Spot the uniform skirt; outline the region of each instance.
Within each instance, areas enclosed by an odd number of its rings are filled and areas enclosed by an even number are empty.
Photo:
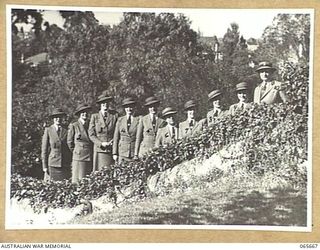
[[[121,163],[123,161],[128,161],[126,162],[131,161],[134,159],[132,158],[131,158],[123,156],[119,156],[118,158],[118,162]]]
[[[71,176],[71,170],[69,166],[57,167],[49,166],[49,170],[50,180],[53,181],[63,181],[70,178]]]
[[[78,183],[81,179],[87,175],[89,175],[92,171],[92,161],[79,161],[73,160],[72,165],[72,183]]]
[[[93,171],[98,171],[102,169],[104,167],[109,167],[114,164],[114,161],[111,153],[98,152],[94,152],[93,157]]]

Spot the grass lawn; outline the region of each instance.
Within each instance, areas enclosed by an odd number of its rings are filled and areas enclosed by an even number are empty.
[[[76,224],[158,224],[181,225],[241,225],[306,226],[307,216],[307,202],[305,189],[299,190],[288,187],[280,187],[266,188],[262,184],[264,180],[246,181],[245,180],[239,181],[229,178],[222,177],[216,182],[197,182],[197,184],[182,190],[177,189],[174,191],[158,197],[148,197],[141,201],[131,202],[128,201],[115,208],[110,212],[98,212],[74,219],[71,223]]]

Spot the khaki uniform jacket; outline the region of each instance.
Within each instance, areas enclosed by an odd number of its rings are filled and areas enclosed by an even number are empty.
[[[133,158],[136,139],[136,135],[139,121],[139,117],[136,117],[132,116],[131,119],[131,125],[128,131],[127,121],[127,117],[126,115],[119,118],[116,124],[113,140],[113,154],[116,155],[124,157]]]
[[[254,103],[258,103],[258,104],[262,103],[271,104],[275,103],[286,102],[287,101],[287,97],[283,91],[279,90],[280,87],[281,89],[282,83],[278,81],[271,81],[273,82],[268,82],[266,86],[266,90],[262,93],[262,84],[260,84],[255,88],[254,93]]]
[[[199,121],[195,121],[194,119],[194,124],[191,128],[189,125],[189,121],[187,120],[180,123],[179,124],[179,139],[182,139],[186,137],[190,137],[194,136],[198,133],[203,130],[204,124],[204,120]]]
[[[74,153],[73,154],[72,160],[83,161],[92,161],[93,157],[93,144],[89,138],[88,132],[80,121],[78,121],[69,125],[68,136],[67,141],[70,151]]]
[[[71,154],[68,147],[67,142],[67,129],[61,127],[60,138],[57,131],[54,125],[50,125],[52,126],[45,128],[44,134],[42,138],[42,150],[41,154],[42,162],[43,169],[48,168],[48,166],[55,167],[61,167],[70,165],[71,161]]]
[[[249,109],[253,106],[252,105],[251,103],[238,103],[231,105],[229,109],[229,114],[231,115],[235,115],[236,112],[242,112],[240,111],[251,110]]]
[[[151,119],[149,114],[142,117],[139,122],[137,131],[135,147],[135,154],[133,155],[136,155],[140,157],[146,153],[153,148],[154,148],[155,144],[156,137],[159,127],[163,125],[165,121],[161,118],[157,118],[156,121],[155,129],[153,128]]]
[[[214,111],[213,109],[211,110],[207,113],[207,125],[209,125],[213,123],[216,118],[221,118],[226,116],[230,113],[228,111],[222,110],[216,115],[215,116]]]
[[[117,116],[108,112],[108,114],[105,122],[101,112],[98,113],[94,114],[91,117],[91,118],[88,131],[90,140],[94,143],[94,151],[97,152],[111,153],[112,151],[112,146],[106,147],[102,147],[101,143],[104,142],[109,142],[113,140],[114,131],[117,120]]]
[[[172,131],[170,131],[171,126],[170,128],[167,124],[167,126],[160,128],[157,134],[155,143],[155,147],[166,146],[172,143],[174,141],[172,140],[177,140],[179,137],[179,130],[178,128],[174,126],[175,131],[175,135],[173,139],[172,135]]]

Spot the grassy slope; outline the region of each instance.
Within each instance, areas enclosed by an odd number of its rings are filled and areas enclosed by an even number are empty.
[[[70,223],[89,224],[145,224],[208,225],[258,225],[305,226],[307,211],[306,193],[304,189],[293,189],[290,185],[266,186],[268,180],[256,178],[257,179],[230,178],[226,176],[212,182],[195,181],[193,185],[187,189],[183,190],[178,190],[159,197],[150,197],[138,202],[127,202],[110,212],[100,213],[96,213],[75,219]]]

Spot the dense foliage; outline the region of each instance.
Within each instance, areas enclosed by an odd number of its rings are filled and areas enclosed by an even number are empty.
[[[33,178],[13,175],[11,182],[11,197],[29,198],[33,206],[37,209],[45,207],[72,207],[78,204],[84,199],[94,199],[107,194],[116,201],[116,189],[136,183],[136,195],[144,195],[147,190],[145,190],[147,178],[157,172],[171,168],[184,161],[199,157],[209,157],[227,145],[241,143],[241,147],[237,153],[241,152],[241,156],[234,168],[244,168],[247,175],[262,175],[271,173],[287,180],[294,185],[306,186],[306,169],[300,167],[308,158],[307,146],[308,142],[308,116],[304,109],[298,109],[295,103],[273,105],[253,105],[250,111],[243,113],[239,113],[234,116],[227,116],[218,120],[204,131],[195,137],[178,141],[164,148],[154,149],[151,153],[139,160],[128,163],[117,164],[110,169],[104,169],[98,172],[94,172],[82,180],[78,186],[73,184],[68,180],[64,182],[51,182],[47,183]],[[305,89],[308,84],[308,78],[304,78],[304,74],[299,74],[299,79],[293,77],[294,81],[288,83],[287,89],[297,86],[295,80],[301,80],[300,84],[301,89]],[[306,67],[303,71],[296,70],[301,73],[308,70]]]
[[[47,206],[52,207],[71,207],[79,204],[82,199],[94,199],[106,194],[112,197],[115,195],[115,187],[123,187],[134,182],[140,183],[136,191],[138,195],[144,192],[147,177],[157,172],[173,167],[183,161],[199,156],[209,157],[224,146],[238,142],[242,142],[243,148],[240,150],[244,153],[239,164],[247,166],[247,173],[261,175],[270,171],[283,176],[293,183],[300,185],[306,185],[306,172],[298,169],[299,164],[307,160],[307,135],[306,116],[295,113],[293,105],[276,105],[274,106],[256,106],[247,114],[239,114],[233,117],[227,117],[215,123],[197,137],[190,139],[179,141],[165,148],[154,149],[149,155],[138,161],[116,165],[111,169],[104,169],[99,172],[95,172],[80,182],[79,186],[73,185],[69,180],[64,182],[52,182],[48,183],[32,178],[13,175],[11,182],[11,197],[31,198],[31,204],[37,207]],[[276,172],[280,169],[285,172],[280,173]],[[287,164],[287,168],[282,167]]]
[[[259,47],[255,53],[255,58],[258,60],[268,60],[277,63],[281,63],[290,61],[297,60],[308,62],[310,58],[309,54],[310,50],[310,14],[278,14],[274,19],[271,25],[270,25],[265,29],[261,39],[259,42]]]

